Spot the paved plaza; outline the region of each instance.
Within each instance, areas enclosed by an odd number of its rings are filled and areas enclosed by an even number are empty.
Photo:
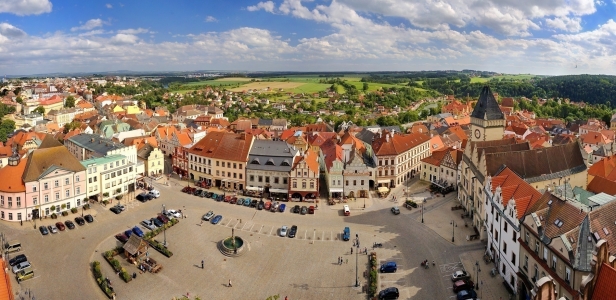
[[[186,183],[171,181],[169,185],[155,184],[162,194],[161,198],[144,203],[122,200],[128,209],[120,215],[111,214],[108,208],[98,205],[86,212],[95,215],[95,222],[53,235],[41,236],[29,221],[23,225],[2,223],[0,227],[8,239],[19,239],[24,246],[23,250],[35,268],[35,278],[19,284],[12,278],[15,293],[24,295],[29,289],[37,299],[57,299],[59,294],[68,299],[106,299],[93,279],[88,263],[95,260],[100,261],[103,273],[110,278],[117,294],[117,299],[170,299],[184,295],[199,296],[203,299],[263,299],[276,294],[289,299],[367,299],[363,289],[367,283],[364,273],[368,268],[367,255],[350,254],[353,243],[342,241],[340,235],[344,226],[349,226],[353,237],[358,233],[361,247],[376,252],[380,263],[391,260],[398,262],[398,272],[390,274],[379,274],[379,290],[393,285],[400,289],[402,299],[445,299],[456,298],[451,291],[450,272],[464,268],[471,274],[473,266],[468,264],[485,246],[477,241],[466,241],[467,228],[460,226],[456,229],[456,242],[451,244],[451,226],[445,221],[453,217],[450,207],[455,200],[454,194],[427,200],[424,213],[424,225],[421,224],[421,210],[401,208],[402,214],[395,216],[389,210],[393,205],[402,204],[403,187],[391,192],[399,199],[395,202],[390,198],[375,198],[357,201],[347,203],[351,208],[351,217],[342,217],[342,203],[331,206],[322,204],[314,215],[302,215],[263,211],[183,194],[179,191]],[[137,278],[126,284],[115,273],[100,253],[120,245],[113,236],[159,213],[164,203],[168,209],[182,209],[187,217],[166,232],[166,239],[174,255],[169,259],[151,248],[148,254],[163,266],[162,271],[156,274],[138,272],[137,268],[118,257],[129,273],[137,272]],[[242,257],[230,258],[222,255],[215,246],[218,241],[231,235],[231,229],[246,242],[246,251]],[[222,222],[217,225],[200,222],[200,217],[209,210],[224,216]],[[298,225],[297,238],[278,237],[278,229],[283,225]],[[499,290],[505,291],[501,283],[486,281],[483,288],[488,291],[487,285],[494,285],[494,292],[484,294],[484,299],[498,295]],[[423,259],[434,260],[437,266],[429,269],[420,268],[419,264]],[[49,219],[36,223],[47,225],[77,216],[72,214],[53,221]],[[425,191],[423,184],[411,182],[411,190]],[[355,287],[356,259],[360,287]],[[374,242],[383,243],[383,248],[370,249]],[[483,263],[482,275],[489,275],[488,266]],[[337,257],[342,257],[344,263],[339,266]],[[161,243],[164,238],[162,234],[156,237]],[[226,286],[231,279],[233,287]],[[206,265],[201,268],[202,259]]]

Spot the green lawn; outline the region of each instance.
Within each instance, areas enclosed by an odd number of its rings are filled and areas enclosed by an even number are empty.
[[[309,93],[309,94],[327,90],[331,85],[332,84],[325,84],[314,82],[308,82],[298,87],[286,90],[286,91],[294,93]],[[292,81],[295,82],[297,81]]]

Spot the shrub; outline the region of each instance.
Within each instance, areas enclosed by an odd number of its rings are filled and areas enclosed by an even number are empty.
[[[78,209],[76,208],[71,208],[71,212],[73,213],[77,213],[78,211]]]
[[[61,209],[64,209],[62,210],[66,209],[66,204],[62,204],[61,207]]]
[[[101,267],[100,266],[100,262],[96,261],[92,263],[93,271],[95,277],[98,278],[102,277]]]
[[[88,209],[90,209],[90,204],[88,203],[84,205],[83,204],[83,208],[87,210]]]
[[[114,198],[117,200],[121,200],[123,197],[123,195],[118,195]]]
[[[151,239],[153,240],[148,240],[149,244],[155,249],[167,257],[170,257],[174,254],[170,251],[160,243],[158,241]]]
[[[67,216],[68,214],[68,212],[66,211],[62,211],[62,216]]]
[[[54,205],[53,204],[50,208],[51,211],[55,211],[56,210],[56,206]]]
[[[109,299],[113,298],[115,294],[108,284],[107,281],[104,276],[100,270],[100,264],[97,260],[92,263],[92,270],[93,274],[96,279],[97,283],[101,289],[106,295]]]
[[[108,197],[110,195],[108,194],[110,193],[107,192],[103,193],[104,198],[105,197]]]
[[[128,272],[123,268],[122,268],[120,273],[120,277],[126,282],[128,282],[132,280],[132,278],[130,274],[128,274]]]
[[[57,219],[57,215],[54,213],[52,213],[51,216],[52,219]]]
[[[104,200],[101,202],[105,205],[109,204],[109,201],[108,200]]]

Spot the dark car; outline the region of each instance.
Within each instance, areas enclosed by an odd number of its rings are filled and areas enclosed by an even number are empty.
[[[91,223],[95,220],[93,219],[92,215],[88,214],[89,215],[85,215],[84,218],[86,222]]]
[[[139,237],[143,237],[144,235],[143,231],[138,227],[136,226],[132,228],[133,233],[134,233]]]
[[[463,290],[466,290],[474,288],[474,283],[470,280],[467,279],[463,280],[459,280],[454,282],[453,285],[453,292],[456,293],[457,293]]]
[[[395,273],[397,270],[397,266],[396,262],[392,261],[390,261],[381,265],[380,270],[381,273]]]
[[[400,211],[398,206],[395,206],[391,208],[391,212],[396,215],[400,214]]]
[[[200,195],[203,190],[199,189],[197,189],[193,191],[193,195],[196,196],[200,196]]]
[[[215,225],[219,223],[222,219],[222,216],[220,215],[216,215],[210,222]]]
[[[128,236],[124,233],[120,233],[116,235],[115,234],[115,238],[119,241],[123,243],[126,243],[128,240]]]
[[[125,231],[124,234],[127,238],[127,239],[130,238],[130,237],[133,233],[134,232],[130,229],[129,229]]]
[[[302,206],[300,212],[300,214],[304,215],[307,214],[308,210],[309,209],[305,206]]]
[[[114,206],[115,207],[111,207],[110,210],[111,211],[116,214],[119,214],[123,211],[119,208]]]
[[[203,189],[199,195],[199,197],[205,198],[207,194],[207,191],[204,190]]]
[[[16,256],[9,260],[9,265],[12,266],[16,265],[23,262],[27,261],[27,258],[25,254],[20,254]]]
[[[204,197],[211,198],[213,194],[212,192],[206,192]]]
[[[49,231],[46,226],[39,226],[39,229],[42,235],[48,235],[49,233]]]
[[[288,237],[293,238],[296,236],[297,231],[297,227],[296,225],[292,225],[287,235]]]
[[[457,300],[464,300],[477,298],[477,295],[474,289],[470,289],[466,290],[463,290],[457,293]]]
[[[66,227],[70,229],[74,229],[75,227],[74,223],[72,221],[68,220],[67,220],[63,223],[65,223]]]
[[[258,202],[258,200],[252,200],[250,206],[251,207],[256,207]]]
[[[218,195],[216,199],[215,200],[219,202],[222,202],[223,201],[225,197],[222,195]]]
[[[164,225],[164,223],[157,218],[151,218],[151,220],[154,224],[156,227],[160,227]]]
[[[379,292],[378,297],[380,299],[398,299],[399,297],[399,292],[397,288],[395,287],[389,287]]]
[[[81,226],[85,225],[85,221],[84,218],[80,217],[77,217],[74,219],[77,224]]]
[[[295,205],[293,208],[292,212],[295,213],[300,213],[300,207],[299,205]]]
[[[284,204],[280,204],[278,211],[279,209],[279,212],[284,212],[286,207],[286,204],[282,203]]]
[[[55,224],[59,231],[63,231],[65,230],[65,226],[62,222],[58,222]]]
[[[259,210],[263,210],[264,206],[264,202],[263,201],[259,201],[258,204],[257,209]]]
[[[138,201],[145,202],[149,200],[151,200],[151,196],[148,194],[144,192],[145,193],[140,193],[140,194],[136,196],[136,198]]]
[[[168,222],[169,222],[168,216],[167,218],[164,214],[159,214],[157,217],[159,220],[160,221],[165,224]]]

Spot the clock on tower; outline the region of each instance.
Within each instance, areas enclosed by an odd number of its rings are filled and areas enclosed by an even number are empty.
[[[474,133],[475,137],[475,138],[479,139],[481,135],[481,133],[479,129],[475,129]]]

